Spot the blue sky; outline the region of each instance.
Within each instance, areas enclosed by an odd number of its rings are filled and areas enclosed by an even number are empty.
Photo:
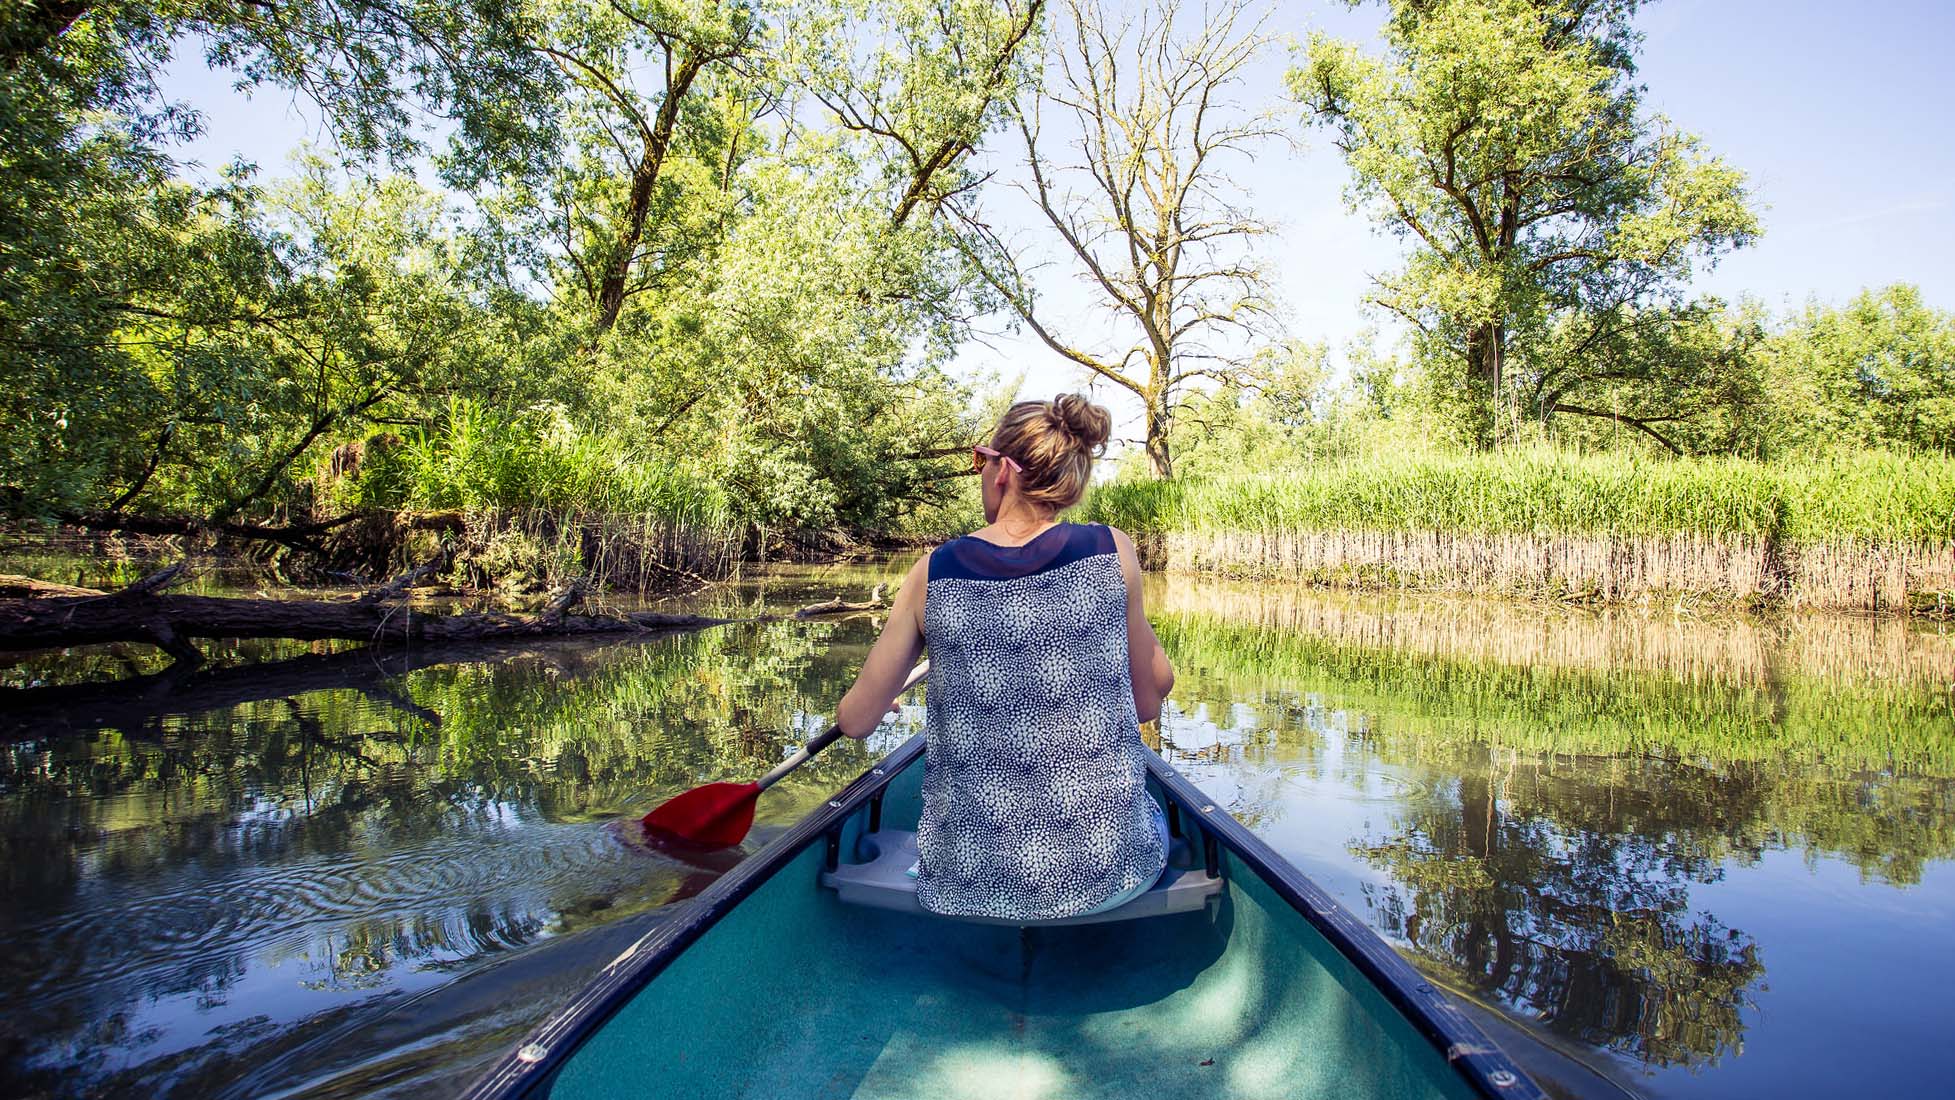
[[[1731,298],[1748,293],[1781,310],[1811,298],[1841,302],[1864,287],[1911,281],[1940,308],[1955,308],[1955,87],[1946,51],[1955,38],[1955,1],[1873,0],[1854,4],[1813,0],[1663,0],[1645,7],[1637,21],[1646,36],[1640,69],[1651,107],[1704,138],[1710,150],[1747,172],[1767,230],[1755,246],[1731,255],[1697,281],[1697,289]],[[1299,152],[1276,147],[1234,170],[1252,208],[1278,228],[1258,245],[1284,307],[1284,326],[1294,337],[1341,346],[1374,319],[1358,305],[1369,275],[1396,267],[1401,245],[1343,206],[1346,169],[1324,134],[1305,132]],[[208,73],[194,54],[172,65],[169,91],[205,111],[209,130],[189,152],[208,166],[240,153],[275,174],[299,140],[322,140],[315,123],[283,92],[261,90],[250,100],[229,90],[229,76]],[[974,376],[1024,374],[1027,397],[1080,387],[1084,376],[1027,335],[998,334],[965,349],[955,367]],[[1321,0],[1277,5],[1270,30],[1300,39],[1314,27],[1371,42],[1377,13]],[[1089,340],[1104,327],[1090,299],[1068,279],[1051,278],[1039,286],[1061,329]],[[1280,103],[1282,73],[1293,61],[1280,47],[1263,60],[1242,95],[1247,102]],[[1138,416],[1111,387],[1094,390],[1116,408],[1126,435]],[[1028,242],[1038,240],[1038,222],[1000,204]],[[1013,149],[1000,135],[993,145],[1001,157]]]

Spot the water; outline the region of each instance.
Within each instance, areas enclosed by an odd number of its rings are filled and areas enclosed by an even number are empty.
[[[1889,621],[1697,619],[1684,612],[1596,612],[1480,602],[1368,598],[1150,577],[1150,611],[1181,675],[1157,739],[1171,761],[1368,921],[1429,975],[1507,1021],[1534,1057],[1580,1061],[1593,1096],[1779,1096],[1942,1092],[1955,1077],[1945,993],[1954,981],[1955,643],[1944,629]],[[731,863],[688,864],[642,847],[620,823],[700,780],[753,777],[822,725],[881,624],[864,615],[840,622],[765,623],[665,637],[372,656],[340,646],[231,646],[194,678],[0,698],[0,829],[6,880],[0,922],[0,1095],[448,1095],[618,951]],[[723,615],[783,609],[900,577],[899,564],[783,571],[680,603]],[[865,747],[843,743],[762,801],[756,847],[918,725],[913,710]],[[36,657],[0,670],[0,683],[50,685],[155,671],[135,647]]]

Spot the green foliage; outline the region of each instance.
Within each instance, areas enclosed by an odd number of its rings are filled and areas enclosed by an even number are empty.
[[[966,319],[987,309],[946,236],[938,205],[974,179],[967,162],[1025,71],[1018,49],[1036,38],[1039,9],[948,0],[870,0],[846,5],[580,2],[375,5],[310,0],[272,8],[178,5],[19,6],[0,33],[9,142],[0,159],[0,409],[0,510],[41,519],[99,510],[267,518],[336,503],[441,508],[535,507],[678,516],[790,535],[888,529],[913,508],[944,508],[955,496],[942,462],[975,435],[965,390],[941,373]],[[153,75],[174,48],[194,47],[245,82],[295,88],[321,108],[347,164],[305,160],[295,180],[261,187],[247,166],[201,187],[172,179],[171,146],[201,125],[195,113],[163,101]],[[423,111],[453,123],[435,167],[472,201],[451,206],[406,178],[367,175],[374,163],[424,153]],[[327,456],[373,442],[371,463],[354,483],[332,484]]]
[[[981,181],[971,157],[1033,75],[1044,5],[945,0],[407,3],[305,0],[272,8],[175,4],[17,5],[0,31],[0,118],[0,514],[41,519],[106,511],[268,519],[351,505],[648,515],[805,543],[896,531],[947,533],[976,520],[960,454],[985,426],[972,388],[945,373],[968,320],[1000,304],[944,221],[944,203]],[[1557,0],[1394,3],[1383,60],[1319,37],[1292,90],[1334,128],[1358,175],[1352,200],[1389,218],[1419,249],[1382,298],[1420,328],[1411,369],[1360,345],[1341,384],[1323,348],[1295,342],[1267,348],[1223,390],[1181,392],[1165,447],[1200,484],[1185,494],[1110,487],[1102,506],[1157,522],[1480,522],[1590,530],[1760,527],[1935,538],[1946,478],[1898,455],[1955,445],[1955,320],[1898,286],[1776,323],[1755,303],[1684,302],[1675,290],[1699,262],[1753,233],[1741,178],[1640,108],[1631,2],[1571,7]],[[295,89],[318,103],[347,162],[302,157],[292,178],[266,184],[242,164],[201,185],[175,178],[171,151],[202,123],[158,90],[156,72],[182,48],[252,84]],[[1538,450],[1483,469],[1457,463],[1449,449],[1488,441],[1488,404],[1459,399],[1482,382],[1492,348],[1507,440],[1626,453],[1621,469]],[[1797,471],[1645,465],[1640,450],[1773,458],[1820,455]],[[374,167],[428,152],[459,202]],[[424,111],[450,120],[445,148],[425,148]],[[1239,471],[1307,469],[1299,478],[1242,479]],[[366,456],[350,479],[330,455]]]
[[[14,328],[20,353],[1,385],[9,403],[22,410],[0,435],[22,511],[59,512],[126,506],[139,499],[144,510],[213,515],[217,519],[296,498],[306,456],[322,451],[386,407],[496,379],[505,393],[521,394],[524,379],[496,338],[505,331],[467,296],[459,244],[448,230],[443,202],[406,180],[394,177],[356,188],[336,186],[323,163],[313,160],[290,182],[262,190],[239,174],[222,188],[202,191],[175,182],[157,185],[139,229],[89,246],[123,250],[108,274],[124,278],[89,322],[101,327],[91,346],[56,350],[30,324]]]
[[[1170,423],[1167,438],[1178,476],[1204,477],[1221,475],[1250,465],[1292,467],[1325,451],[1337,394],[1332,391],[1325,345],[1280,345],[1269,350],[1219,388],[1196,392],[1183,400]],[[1133,455],[1129,464],[1137,463],[1145,456]],[[1128,475],[1138,472],[1138,465],[1129,465]]]
[[[1622,453],[1582,455],[1543,449],[1484,455],[1381,456],[1287,471],[1219,477],[1169,484],[1123,479],[1093,489],[1081,507],[1082,515],[1140,534],[1176,530],[1229,531],[1418,531],[1648,536],[1695,534],[1766,538],[1804,545],[1844,538],[1936,544],[1955,538],[1955,459],[1910,457],[1885,453],[1845,454],[1795,466],[1736,459],[1655,460]]]
[[[717,486],[671,466],[624,453],[611,441],[578,431],[555,406],[513,415],[455,398],[436,426],[400,438],[380,436],[366,442],[356,474],[335,491],[344,505],[428,511],[540,508],[607,515],[648,515],[703,530],[724,529],[730,519],[727,495]]]
[[[1842,443],[1955,452],[1955,314],[1926,306],[1917,287],[1898,284],[1877,290],[1865,290],[1842,308],[1809,303],[1767,342],[1763,356],[1769,367],[1786,436],[1797,442],[1822,445]]]
[[[1681,292],[1697,264],[1757,234],[1742,174],[1705,152],[1700,140],[1643,111],[1633,60],[1639,39],[1631,25],[1637,0],[1588,5],[1555,0],[1389,0],[1385,58],[1368,57],[1356,44],[1316,33],[1309,40],[1307,65],[1288,74],[1292,94],[1315,120],[1331,128],[1355,178],[1349,201],[1412,242],[1406,268],[1383,279],[1372,301],[1411,324],[1419,353],[1465,410],[1467,433],[1479,447],[1516,432],[1520,418],[1586,410],[1581,379],[1587,373],[1621,380],[1585,342],[1563,341],[1559,356],[1549,354],[1549,330],[1570,324],[1644,327],[1682,307]],[[1631,368],[1643,376],[1667,363],[1643,356]],[[1669,386],[1684,383],[1659,371]]]

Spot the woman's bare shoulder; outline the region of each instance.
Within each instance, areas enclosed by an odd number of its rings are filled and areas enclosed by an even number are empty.
[[[1107,525],[1117,553],[1123,564],[1131,563],[1136,570],[1138,569],[1138,554],[1135,544],[1129,535],[1121,529],[1111,525]]]

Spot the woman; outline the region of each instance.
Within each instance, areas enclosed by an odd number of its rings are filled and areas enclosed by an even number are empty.
[[[927,752],[916,871],[919,901],[936,913],[1025,920],[1053,919],[1112,909],[1151,887],[1164,865],[1168,831],[1145,787],[1146,766],[1137,723],[1156,718],[1174,673],[1143,612],[1139,561],[1129,536],[1108,526],[1058,523],[1054,516],[1080,499],[1112,426],[1109,412],[1079,395],[1063,395],[1050,402],[1019,402],[1006,413],[987,444],[973,448],[988,526],[938,547],[912,567],[896,597],[891,618],[838,710],[837,723],[851,737],[867,736],[890,706],[905,676],[927,645],[931,660],[927,699]]]

